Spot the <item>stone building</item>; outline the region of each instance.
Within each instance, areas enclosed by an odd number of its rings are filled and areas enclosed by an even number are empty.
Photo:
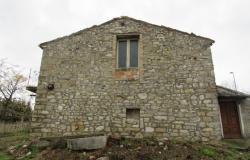
[[[119,17],[109,21],[51,41],[43,43],[39,46],[43,49],[43,54],[37,91],[36,104],[32,120],[33,134],[41,137],[80,135],[88,135],[100,133],[137,137],[153,136],[163,138],[190,140],[200,140],[204,141],[217,140],[222,137],[222,130],[217,91],[211,54],[210,46],[215,42],[211,39],[180,31],[163,26],[156,25],[128,17]]]

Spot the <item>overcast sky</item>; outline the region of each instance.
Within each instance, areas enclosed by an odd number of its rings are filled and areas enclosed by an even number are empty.
[[[42,51],[38,46],[40,43],[69,34],[93,25],[102,23],[115,17],[124,16],[128,16],[155,24],[162,25],[188,32],[192,32],[196,34],[214,39],[215,43],[212,47],[213,60],[214,64],[217,84],[225,84],[233,87],[233,77],[229,72],[234,71],[239,90],[250,92],[250,58],[250,0],[154,0],[74,0],[0,0],[0,59],[6,58],[9,63],[19,65],[28,74],[30,67],[34,70],[39,70],[41,59]]]

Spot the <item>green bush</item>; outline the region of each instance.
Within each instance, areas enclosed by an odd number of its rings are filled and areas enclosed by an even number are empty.
[[[4,121],[13,122],[24,120],[25,121],[29,121],[31,118],[31,109],[29,105],[27,104],[22,100],[18,100],[16,99],[9,102],[4,101],[6,100],[0,99],[0,121]]]

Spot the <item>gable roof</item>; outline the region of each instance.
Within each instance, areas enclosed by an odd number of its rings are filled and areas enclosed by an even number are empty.
[[[246,98],[250,97],[250,95],[244,93],[231,89],[221,86],[218,86],[217,84],[217,89],[218,97],[225,98]]]
[[[199,38],[207,40],[211,43],[209,44],[212,45],[215,41],[209,38],[204,37],[196,35],[193,33],[189,33],[182,31],[167,27],[162,25],[158,25],[150,23],[140,20],[135,19],[127,16],[120,16],[122,17],[117,17],[110,20],[99,25],[95,25],[91,27],[87,28],[84,29],[79,31],[66,36],[60,37],[50,41],[45,42],[40,44],[39,47],[43,49],[46,45],[52,42],[55,42],[65,38],[80,34],[81,33],[97,27],[111,23],[118,20],[131,20],[140,23],[148,25],[153,25],[151,26],[162,28],[167,30],[170,31],[178,32],[183,34]]]

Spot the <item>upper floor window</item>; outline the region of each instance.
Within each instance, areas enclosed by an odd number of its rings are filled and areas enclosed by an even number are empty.
[[[117,67],[120,68],[134,68],[138,67],[138,43],[139,37],[137,36],[129,36],[125,37],[126,36],[122,37],[118,37],[117,42]]]

